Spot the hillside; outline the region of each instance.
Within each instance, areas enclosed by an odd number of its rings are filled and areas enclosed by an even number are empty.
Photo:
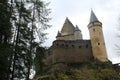
[[[60,63],[58,67],[57,65],[57,69],[54,65],[54,72],[49,73],[45,72],[44,75],[40,75],[42,76],[38,75],[35,79],[32,80],[120,80],[120,75],[118,75],[118,71],[119,72],[115,66],[113,66],[111,62],[101,63],[103,62],[96,61],[92,61],[94,62],[82,63],[72,63],[70,64]]]

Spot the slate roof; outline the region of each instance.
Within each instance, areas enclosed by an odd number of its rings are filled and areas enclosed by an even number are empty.
[[[95,22],[98,21],[99,23],[99,21],[96,16],[94,12],[93,11],[92,9],[91,11],[90,22],[89,23]]]

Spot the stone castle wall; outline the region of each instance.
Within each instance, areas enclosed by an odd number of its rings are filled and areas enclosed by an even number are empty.
[[[46,63],[47,64],[51,64],[63,62],[68,63],[77,63],[89,61],[93,56],[92,53],[92,49],[91,45],[90,40],[83,40],[69,41],[59,40],[55,40],[57,41],[54,41],[50,51],[52,52],[49,52],[53,54],[47,58]]]
[[[58,37],[56,37],[58,41],[59,40],[75,40],[74,34],[70,34],[72,35],[66,35]]]

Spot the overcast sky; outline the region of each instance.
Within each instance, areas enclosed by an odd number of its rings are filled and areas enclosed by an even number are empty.
[[[98,19],[98,20],[102,22],[103,26],[103,31],[106,44],[107,52],[109,58],[113,63],[120,62],[120,57],[119,58],[117,54],[119,54],[120,55],[120,53],[117,53],[116,49],[115,44],[119,44],[118,40],[116,36],[119,32],[117,29],[119,21],[118,22],[118,18],[120,17],[120,0],[46,0],[44,1],[51,2],[49,6],[47,7],[51,8],[52,14],[51,12],[50,16],[52,19],[50,23],[53,26],[49,29],[45,31],[48,33],[47,38],[48,38],[44,44],[44,46],[51,46],[53,41],[54,41],[58,31],[59,30],[60,32],[66,18],[67,16],[69,19],[73,24],[74,25],[78,25],[81,30],[82,30],[83,38],[85,39],[89,39],[89,34],[87,26],[89,22],[90,15],[91,9],[92,8]]]

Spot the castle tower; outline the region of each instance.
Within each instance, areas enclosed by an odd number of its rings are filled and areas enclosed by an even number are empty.
[[[57,40],[74,40],[74,32],[75,28],[68,18],[67,17],[63,25],[61,32],[58,32],[57,36],[56,37]]]
[[[97,18],[93,11],[91,9],[90,23],[89,21],[88,27],[90,35],[90,37],[92,48],[94,58],[99,60],[103,62],[108,61],[107,59],[107,55],[106,50],[104,38],[102,28],[102,24]]]
[[[78,40],[82,39],[82,35],[81,30],[77,27],[79,26],[74,27],[74,26],[67,17],[66,19],[61,30],[61,32],[58,31],[58,33],[56,37],[57,40],[67,40],[65,41],[70,40]]]
[[[76,25],[74,34],[75,38],[75,40],[79,40],[83,39],[82,36],[81,30],[79,29],[77,25]]]
[[[73,24],[72,24],[68,18],[66,18],[65,23],[64,23],[61,31],[61,35],[66,36],[66,35],[70,35],[74,34],[74,29],[75,29]]]

